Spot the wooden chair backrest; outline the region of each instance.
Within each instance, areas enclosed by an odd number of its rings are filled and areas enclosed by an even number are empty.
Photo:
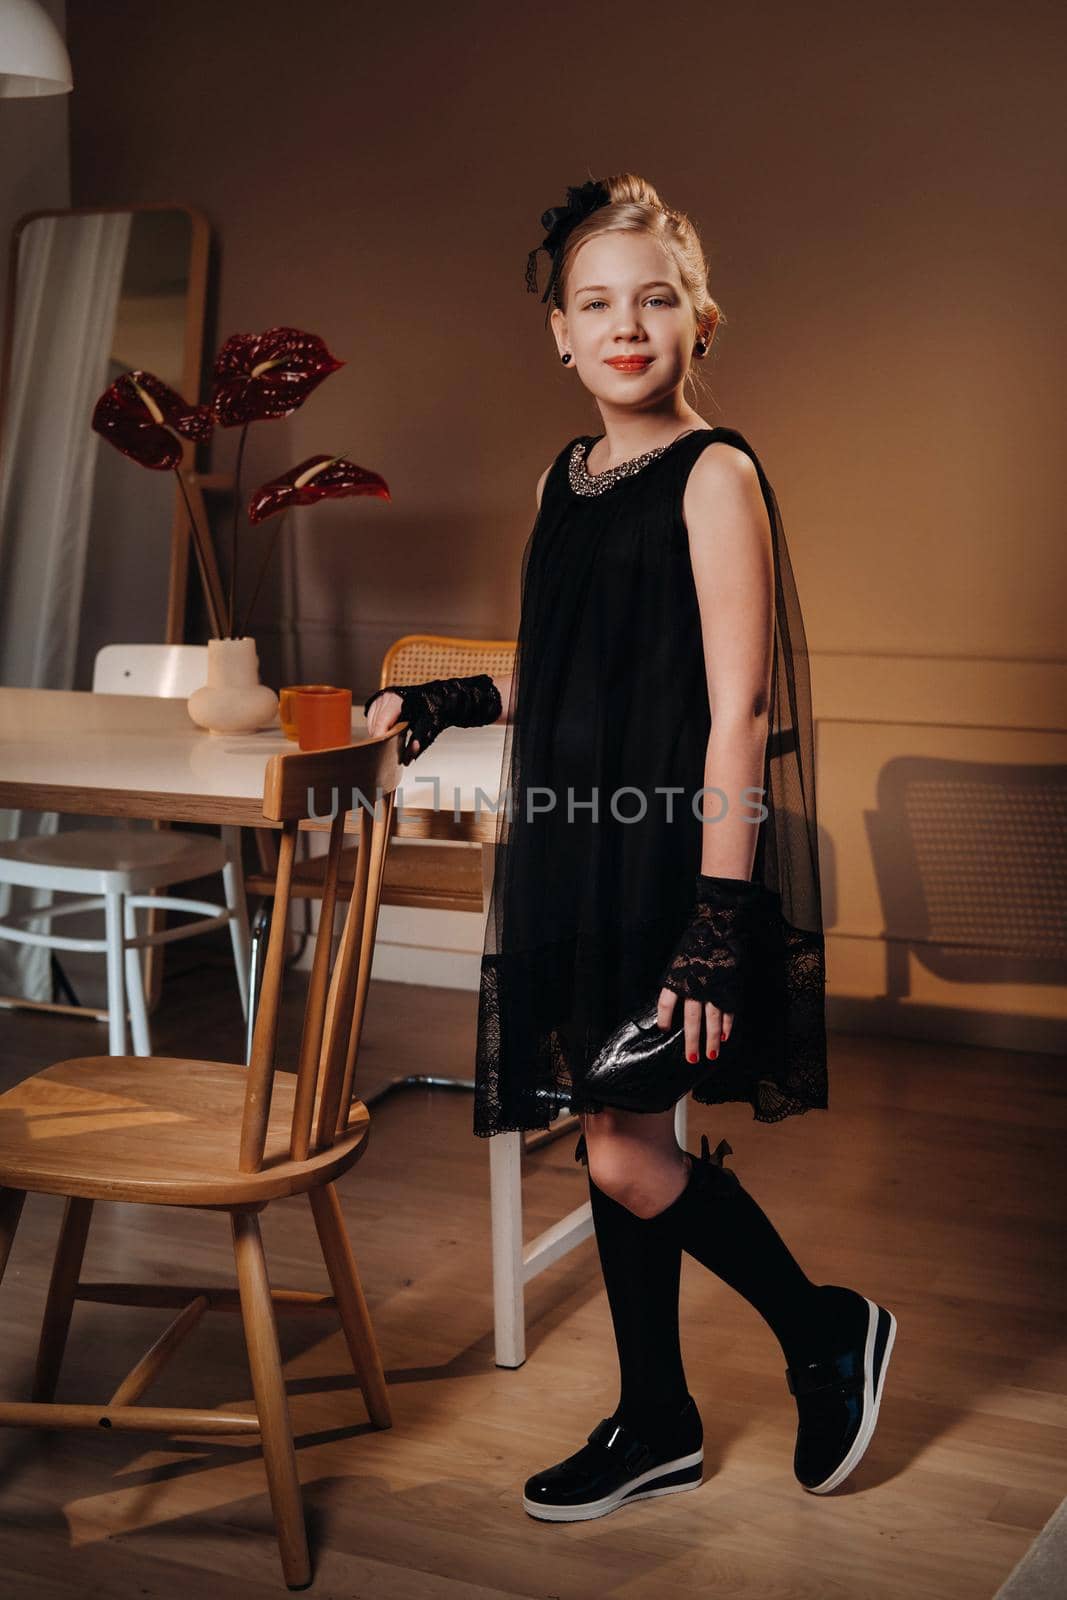
[[[262,1167],[270,1113],[296,839],[301,820],[331,817],[324,886],[305,1009],[290,1137],[290,1158],[299,1161],[332,1145],[349,1120],[356,1060],[369,983],[382,882],[400,771],[398,741],[407,723],[399,723],[381,737],[326,751],[275,755],[267,765],[262,812],[268,820],[281,823],[274,911],[253,1038],[242,1121],[239,1162],[241,1172],[257,1172]],[[347,813],[353,813],[358,851],[354,884],[335,960],[332,951],[340,860]]]
[[[493,676],[506,676],[514,670],[516,641],[463,638],[425,634],[410,634],[396,639],[384,654],[379,687],[383,687],[390,683],[419,683],[433,679],[487,673]]]

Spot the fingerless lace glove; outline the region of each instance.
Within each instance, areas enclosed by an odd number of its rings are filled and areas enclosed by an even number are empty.
[[[756,911],[763,898],[762,886],[752,881],[698,874],[696,882],[696,894],[690,920],[661,979],[661,985],[684,998],[713,1003],[722,1012],[736,1013],[739,1007],[750,954],[751,935]]]
[[[489,673],[470,676],[436,680],[412,685],[387,685],[374,692],[364,704],[365,715],[379,695],[390,692],[400,695],[402,702],[401,718],[409,724],[399,755],[402,763],[407,764],[414,756],[411,746],[417,739],[420,755],[447,726],[467,727],[485,725],[496,721],[502,712],[501,695]]]

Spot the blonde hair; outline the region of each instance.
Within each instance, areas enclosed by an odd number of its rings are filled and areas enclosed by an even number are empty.
[[[699,335],[710,348],[718,327],[728,320],[708,290],[708,266],[698,231],[687,215],[664,204],[652,184],[638,175],[627,172],[601,179],[610,196],[610,203],[597,208],[574,227],[565,240],[551,300],[562,311],[574,255],[583,243],[600,234],[616,231],[643,232],[658,240],[671,256],[694,309]],[[702,386],[691,365],[687,376],[698,389]]]

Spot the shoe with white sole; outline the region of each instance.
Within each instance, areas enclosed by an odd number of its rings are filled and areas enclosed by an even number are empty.
[[[530,1477],[524,1486],[523,1507],[530,1516],[558,1522],[594,1519],[630,1502],[695,1489],[702,1483],[703,1431],[695,1403],[690,1397],[680,1414],[670,1442],[655,1450],[622,1424],[605,1418],[589,1434],[587,1444],[562,1462]]]
[[[802,1486],[813,1493],[827,1493],[843,1482],[862,1458],[871,1440],[877,1422],[886,1373],[895,1338],[896,1320],[891,1312],[856,1293],[855,1343],[836,1354],[786,1368],[786,1382],[797,1403],[799,1422],[794,1459],[794,1474]]]

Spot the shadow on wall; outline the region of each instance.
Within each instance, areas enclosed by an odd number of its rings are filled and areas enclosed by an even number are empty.
[[[935,1007],[914,1003],[913,960],[941,982],[984,987],[999,984],[1055,986],[1067,983],[1067,768],[1063,765],[980,762],[904,755],[886,762],[877,779],[877,808],[863,813],[885,923],[885,987],[883,996],[844,1004],[856,1026],[857,1007],[867,1006],[869,1025],[892,1031],[905,1007],[915,1024],[904,1031],[939,1036]],[[992,1037],[998,1023],[1010,1030],[1012,1017],[977,1013],[974,1043],[1010,1042]],[[1050,1018],[1045,1046],[1035,1040],[1019,1047],[1063,1048],[1063,1020]]]

